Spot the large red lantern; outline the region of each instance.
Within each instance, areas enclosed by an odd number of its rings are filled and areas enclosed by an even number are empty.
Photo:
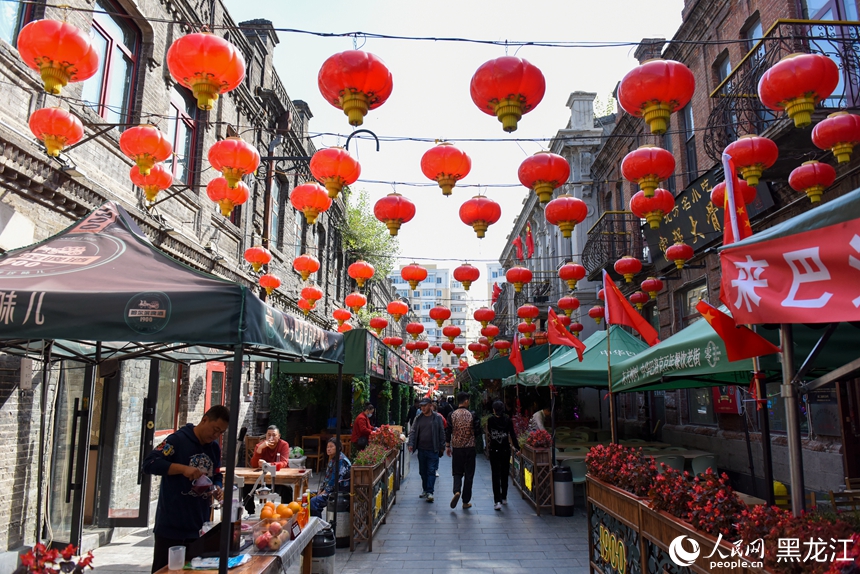
[[[452,351],[452,353],[458,357],[459,357],[465,353],[465,349],[462,347],[457,346],[459,347],[455,347]]]
[[[517,309],[517,316],[522,319],[527,323],[532,323],[534,319],[538,317],[540,313],[539,309],[535,306],[530,304],[524,304]]]
[[[388,303],[386,310],[391,315],[395,322],[398,322],[402,316],[408,314],[409,310],[409,306],[402,301],[396,300]]]
[[[482,307],[474,311],[473,315],[474,319],[481,323],[482,327],[486,327],[489,323],[495,319],[496,313],[491,309],[486,307]]]
[[[259,284],[265,289],[267,294],[270,295],[274,289],[277,289],[281,284],[281,280],[277,277],[273,275],[269,274],[264,274],[259,277]]]
[[[547,203],[552,199],[553,191],[567,182],[570,175],[570,167],[567,160],[561,156],[547,151],[540,151],[525,159],[518,168],[518,177],[521,183],[526,187],[533,190],[539,199],[540,203]]]
[[[427,341],[421,340],[417,340],[419,341],[415,341],[415,346],[419,353],[419,354],[423,354],[423,352],[429,348],[429,344]]]
[[[462,204],[459,210],[460,219],[466,224],[472,226],[479,238],[483,238],[489,226],[497,222],[501,216],[501,208],[499,204],[489,198],[482,196],[475,196]]]
[[[332,314],[333,318],[337,321],[339,326],[343,324],[347,321],[351,319],[352,315],[349,310],[339,308],[334,310]]]
[[[442,332],[445,337],[447,337],[452,344],[456,338],[459,337],[462,331],[460,327],[452,325],[448,325],[443,328]]]
[[[828,164],[813,160],[805,162],[793,170],[789,176],[789,184],[794,190],[806,193],[812,203],[819,203],[824,190],[833,185],[836,177],[836,173],[834,168]]]
[[[93,47],[90,35],[70,24],[56,20],[44,19],[31,22],[22,28],[18,35],[17,46],[21,58],[28,67],[39,72],[46,92],[57,95],[61,94],[61,88],[72,82],[80,82],[92,77],[99,69],[99,52]]]
[[[375,109],[384,103],[391,94],[393,87],[392,75],[380,58],[373,54],[357,50],[349,50],[331,56],[323,64],[318,75],[318,86],[324,98],[335,107],[343,110],[352,126],[360,126],[369,110]]]
[[[605,301],[605,291],[602,287],[598,292],[597,296],[599,300],[604,301]]]
[[[481,111],[489,115],[496,116],[502,124],[505,132],[514,132],[517,128],[517,124],[523,114],[527,113],[540,103],[544,95],[546,87],[544,77],[540,70],[526,60],[510,56],[504,56],[487,62],[480,66],[472,78],[470,86],[471,98]]]
[[[441,345],[442,350],[446,351],[446,353],[450,356],[451,352],[456,348],[456,345],[452,342],[448,341],[444,341]]]
[[[383,338],[382,342],[391,348],[395,349],[403,344],[403,339],[399,337],[393,336]]]
[[[516,266],[509,269],[506,273],[506,279],[509,283],[513,284],[516,292],[521,292],[523,285],[530,283],[532,279],[533,275],[531,271],[524,267]]]
[[[673,175],[675,168],[675,159],[672,153],[659,147],[648,145],[643,145],[627,154],[622,161],[621,168],[622,176],[627,180],[638,184],[646,197],[652,197],[660,181],[666,180]]]
[[[533,332],[535,332],[538,326],[534,323],[528,322],[520,322],[517,327],[518,332],[522,334],[525,337],[531,337]]]
[[[649,295],[641,291],[636,291],[630,295],[629,299],[631,303],[635,304],[636,308],[640,310],[643,308],[644,304],[648,302],[650,299]]]
[[[558,274],[559,278],[566,281],[570,290],[575,290],[577,282],[585,278],[587,271],[584,266],[573,263],[566,263],[559,269]]]
[[[476,281],[480,277],[480,273],[479,269],[467,263],[463,264],[454,269],[453,274],[454,279],[462,284],[465,290],[468,291],[472,282]]]
[[[421,159],[421,170],[427,178],[437,181],[444,195],[448,196],[452,194],[452,190],[457,181],[467,176],[471,169],[471,160],[467,154],[448,142],[442,142],[425,152]]]
[[[443,306],[435,306],[429,310],[429,317],[435,321],[438,327],[442,327],[444,321],[450,318],[451,314],[451,310]]]
[[[357,282],[359,288],[364,288],[365,282],[372,278],[375,272],[375,268],[370,264],[362,260],[360,260],[348,266],[348,275]]]
[[[356,292],[348,294],[345,298],[345,302],[346,306],[350,308],[354,313],[358,313],[359,310],[367,304],[367,298],[363,294]]]
[[[361,168],[358,162],[352,157],[346,149],[339,147],[331,147],[316,151],[310,161],[310,169],[313,176],[326,187],[330,198],[335,199],[343,188],[356,182],[360,175]]]
[[[417,348],[416,341],[410,341],[406,343],[405,347],[408,352],[413,352],[417,350]]]
[[[267,265],[271,262],[272,258],[271,252],[263,246],[254,246],[245,250],[243,255],[245,260],[252,265],[252,267],[255,272],[259,272],[263,265]]]
[[[777,145],[770,139],[756,135],[750,134],[741,137],[727,146],[724,151],[732,158],[735,167],[748,184],[754,187],[758,185],[763,170],[772,166],[778,158],[779,153]]]
[[[166,135],[153,125],[140,125],[126,130],[120,135],[119,144],[122,152],[136,163],[142,175],[147,175],[154,164],[165,160],[172,154],[173,148]]]
[[[410,284],[411,289],[415,290],[420,282],[424,281],[427,277],[428,273],[426,269],[414,262],[401,268],[401,277]]]
[[[311,310],[315,310],[315,303],[307,300],[303,298],[300,298],[297,303],[298,308],[303,311],[304,315],[307,316]]]
[[[837,65],[829,57],[819,54],[796,53],[786,56],[765,72],[759,80],[758,89],[759,98],[764,105],[771,109],[778,111],[785,110],[798,128],[807,127],[811,122],[811,114],[817,104],[828,97],[837,88],[840,78],[840,72]]]
[[[369,322],[370,328],[374,330],[377,334],[378,337],[384,329],[388,326],[388,322],[385,318],[381,317],[372,317]]]
[[[302,211],[309,225],[315,224],[318,216],[329,209],[332,203],[332,199],[328,195],[325,189],[316,183],[305,183],[294,188],[290,195],[290,201],[294,208]]]
[[[642,263],[639,259],[626,255],[614,263],[614,268],[616,272],[624,276],[626,282],[628,283],[632,282],[633,276],[641,271],[642,267]]]
[[[173,182],[173,175],[161,163],[153,165],[148,175],[142,175],[139,168],[135,164],[130,171],[130,178],[132,183],[143,190],[147,201],[152,202],[156,200],[158,193],[170,187]]]
[[[437,345],[430,345],[428,349],[431,354],[435,357],[442,351],[441,347]]]
[[[665,214],[673,211],[675,202],[672,193],[662,188],[656,188],[652,197],[647,197],[643,191],[639,191],[631,198],[629,207],[631,212],[638,217],[647,221],[651,229],[658,229]]]
[[[558,316],[558,322],[564,326],[567,327],[571,324],[571,318],[565,314],[561,314],[563,315]]]
[[[603,306],[596,305],[589,309],[588,314],[591,318],[595,320],[596,324],[599,325],[605,314],[605,310]]]
[[[489,343],[493,343],[494,338],[499,335],[500,329],[496,326],[489,323],[486,327],[482,328],[481,333],[483,336],[487,337]]]
[[[348,323],[344,323],[339,325],[337,329],[339,333],[344,334],[352,330],[353,326]]]
[[[171,75],[178,83],[191,90],[197,101],[198,108],[202,110],[211,110],[220,95],[228,92],[239,86],[245,77],[245,61],[240,51],[232,44],[219,36],[208,33],[192,33],[179,38],[173,42],[167,53],[167,66]]]
[[[683,108],[691,99],[695,89],[695,80],[691,71],[684,64],[672,60],[654,59],[645,62],[627,73],[617,89],[617,96],[620,106],[628,113],[634,116],[643,118],[649,126],[651,133],[660,135],[666,132],[670,114]]]
[[[535,343],[535,340],[529,336],[526,336],[519,339],[520,345],[526,349],[529,349],[531,345]]]
[[[677,269],[683,269],[685,263],[691,259],[694,255],[694,251],[692,247],[682,242],[676,242],[665,251],[666,258],[675,263]]]
[[[219,204],[223,216],[229,217],[232,211],[235,206],[244,204],[250,198],[250,190],[244,182],[240,182],[236,188],[230,188],[226,179],[221,177],[211,180],[207,185],[207,196],[214,202]]]
[[[580,302],[578,298],[569,296],[565,296],[560,298],[557,303],[558,307],[563,311],[566,316],[570,317],[573,311],[579,308]]]
[[[489,345],[490,342],[487,336],[482,336],[478,338],[478,343],[484,345]]]
[[[505,356],[509,353],[511,346],[511,342],[503,340],[498,340],[493,343],[493,347],[498,351],[500,355]]]
[[[831,114],[812,129],[812,141],[819,148],[825,150],[831,150],[840,164],[849,162],[854,146],[860,143],[860,116],[841,111]]]
[[[309,276],[319,270],[320,266],[320,261],[312,255],[304,254],[295,258],[293,262],[293,268],[301,274],[303,281],[307,280]]]
[[[223,176],[228,182],[231,188],[235,188],[244,175],[255,173],[260,164],[260,155],[254,147],[238,137],[229,137],[213,144],[210,148],[208,154],[208,159],[213,168],[221,172]]]
[[[385,224],[388,229],[391,236],[396,236],[402,224],[412,220],[416,212],[416,208],[413,202],[407,198],[397,193],[392,193],[378,200],[374,206],[374,214],[377,219]]]
[[[575,336],[579,337],[579,334],[584,330],[584,326],[580,323],[578,322],[574,322],[576,323],[572,323],[569,327],[569,331],[575,335]]]
[[[318,286],[314,285],[309,285],[304,287],[301,291],[301,297],[306,300],[313,305],[323,297],[323,291]]]
[[[478,342],[473,342],[468,344],[468,350],[474,354],[476,359],[482,354],[483,349],[483,345]]]
[[[586,217],[588,212],[588,208],[584,201],[578,198],[564,194],[550,201],[545,208],[545,217],[548,223],[558,226],[562,233],[563,237],[570,238],[576,225],[582,222]]]
[[[29,127],[34,136],[45,144],[47,155],[57,157],[64,148],[75,144],[83,139],[84,131],[82,123],[79,119],[66,110],[56,107],[48,107],[35,110],[29,118]]]
[[[649,277],[644,281],[642,282],[640,286],[643,291],[648,293],[651,299],[656,299],[658,292],[662,290],[664,286],[663,282],[659,279],[655,277]]]
[[[736,180],[736,191],[740,191],[744,204],[748,205],[756,200],[757,189],[749,184],[743,179]],[[711,192],[710,198],[713,205],[718,208],[726,208],[725,196],[726,182],[725,181],[714,186]]]
[[[419,335],[424,332],[424,328],[422,324],[417,322],[412,322],[407,324],[405,329],[407,333],[408,333],[412,336],[413,340],[417,340]]]

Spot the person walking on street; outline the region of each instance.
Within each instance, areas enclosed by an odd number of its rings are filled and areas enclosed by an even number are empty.
[[[419,464],[419,471],[422,481],[422,493],[420,497],[431,503],[434,501],[434,489],[439,461],[444,452],[445,434],[441,418],[432,410],[430,398],[424,398],[419,403],[421,415],[417,416],[413,427],[410,433],[407,445],[410,453],[417,452]]]
[[[493,403],[493,415],[489,418],[487,423],[489,456],[491,468],[493,494],[494,498],[494,509],[499,512],[506,503],[508,480],[512,444],[517,453],[520,449],[511,419],[504,412],[504,404],[498,400]]]
[[[362,451],[368,446],[370,436],[373,431],[378,429],[374,428],[369,419],[373,414],[375,407],[369,402],[364,406],[364,411],[357,416],[353,424],[351,436],[351,444],[355,446],[355,453]]]
[[[475,413],[469,410],[470,394],[461,391],[457,396],[459,407],[449,415],[449,422],[446,432],[446,447],[448,456],[452,456],[453,496],[450,505],[453,510],[462,496],[462,508],[467,509],[471,507],[472,488],[476,462],[476,436],[481,433],[480,420]]]
[[[448,420],[449,416],[453,411],[454,409],[449,401],[443,396],[440,400],[437,408],[437,412],[446,420]]]

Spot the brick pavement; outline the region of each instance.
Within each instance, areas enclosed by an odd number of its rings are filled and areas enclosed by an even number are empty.
[[[511,484],[507,506],[499,512],[493,510],[489,462],[479,454],[471,509],[463,510],[459,503],[456,510],[450,509],[452,483],[450,458],[444,457],[440,465],[440,476],[436,483],[436,501],[431,504],[417,497],[421,491],[417,460],[413,457],[409,476],[404,482],[385,525],[380,526],[374,541],[374,551],[370,554],[362,544],[352,553],[347,549],[337,550],[335,573],[341,574],[450,574],[468,570],[469,574],[520,574],[527,568],[539,568],[542,573],[587,574],[587,537],[581,490],[577,490],[577,508],[574,518],[536,516],[531,506],[520,498],[519,492]],[[153,539],[144,535],[134,535],[96,550],[96,571],[100,574],[118,574],[124,572],[149,572]],[[289,569],[289,574],[299,574],[298,564]]]

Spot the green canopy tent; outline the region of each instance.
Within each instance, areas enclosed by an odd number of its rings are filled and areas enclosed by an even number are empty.
[[[470,366],[466,371],[472,380],[491,379],[504,379],[515,374],[515,370],[508,356],[495,355],[495,358]],[[522,357],[524,368],[529,368],[540,363],[546,359],[548,351],[545,345],[536,345],[522,352]]]

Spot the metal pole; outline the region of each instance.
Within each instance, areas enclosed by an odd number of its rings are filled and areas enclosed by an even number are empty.
[[[223,481],[224,487],[221,508],[221,522],[219,562],[218,570],[220,574],[227,574],[228,570],[227,563],[229,558],[231,546],[231,523],[233,510],[232,505],[233,488],[235,481],[236,451],[239,422],[240,386],[241,388],[243,345],[235,345],[231,373],[230,401],[229,406],[231,411],[227,434],[226,473]]]
[[[551,359],[552,352],[551,348],[551,344],[547,343],[548,351],[548,363],[550,379],[549,389],[550,391],[551,405],[551,414],[552,462],[553,469],[556,465],[555,441],[556,429],[555,398],[555,397]]]
[[[336,397],[336,436],[338,443],[340,443],[341,427],[342,394],[343,365],[339,363],[338,366],[337,392]],[[332,521],[332,529],[335,534],[335,539],[337,536],[338,505],[339,481],[340,457],[336,456],[333,470],[335,481],[334,485],[333,496],[335,507],[334,517]]]
[[[40,421],[39,444],[37,479],[37,510],[35,540],[39,544],[42,539],[42,493],[44,477],[45,432],[46,420],[47,396],[47,384],[50,360],[53,341],[47,341],[43,349],[42,382],[40,405]]]
[[[611,347],[610,343],[611,325],[607,324],[606,337],[607,361],[608,384],[609,390],[609,411],[611,435],[612,442],[616,444],[618,443],[617,428],[617,424],[615,412],[614,396],[612,390],[611,359]]]
[[[772,452],[768,411],[766,401],[763,408],[759,409],[761,403],[757,402],[756,407],[760,419],[763,463],[763,470],[765,485],[765,499],[768,505],[773,506],[775,502],[773,488],[773,475]],[[759,400],[766,399],[767,394],[766,387],[763,381],[763,375],[760,371],[759,357],[753,357],[754,376],[756,381],[756,395]]]
[[[780,344],[782,351],[782,368],[783,380],[781,388],[781,394],[785,402],[791,489],[792,511],[795,516],[799,516],[803,512],[805,503],[802,461],[802,449],[799,425],[797,393],[792,383],[794,374],[792,325],[788,324],[780,324]]]

